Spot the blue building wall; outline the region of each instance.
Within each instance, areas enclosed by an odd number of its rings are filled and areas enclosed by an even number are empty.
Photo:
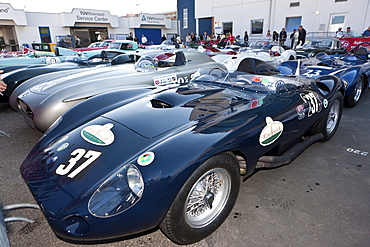
[[[196,33],[196,29],[195,10],[195,0],[177,0],[177,6],[178,20],[180,20],[180,35],[183,40],[185,40],[186,34],[189,33]],[[183,9],[187,9],[186,8],[188,9],[188,26],[187,28],[183,28]]]

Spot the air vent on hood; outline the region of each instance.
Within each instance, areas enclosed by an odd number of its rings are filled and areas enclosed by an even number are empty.
[[[151,103],[153,108],[172,108],[173,106],[165,102],[159,100],[153,99],[152,98]]]

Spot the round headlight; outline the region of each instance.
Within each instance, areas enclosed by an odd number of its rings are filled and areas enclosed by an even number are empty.
[[[139,201],[142,195],[144,188],[144,182],[141,174],[138,168],[135,165],[129,164],[124,166],[116,172],[103,182],[90,198],[88,205],[89,212],[93,215],[97,217],[110,217],[121,213],[125,211],[131,207]]]

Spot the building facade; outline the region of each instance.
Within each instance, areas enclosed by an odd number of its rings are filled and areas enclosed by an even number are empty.
[[[67,35],[78,35],[81,40],[81,45],[86,46],[93,42],[106,39],[125,39],[131,31],[137,37],[141,37],[142,33],[147,37],[148,41],[154,44],[159,43],[164,33],[168,38],[178,33],[178,22],[163,14],[149,14],[143,13],[121,17],[111,15],[109,11],[74,8],[70,13],[50,13],[30,12],[14,9],[10,4],[0,3],[0,46],[10,51],[17,51],[22,44],[43,43],[58,43],[61,38]]]
[[[203,30],[207,32],[222,33],[231,32],[235,35],[243,35],[246,30],[251,39],[263,39],[268,30],[280,32],[283,27],[289,33],[300,24],[307,30],[309,36],[334,36],[335,31],[341,26],[344,30],[350,26],[355,36],[360,36],[364,30],[370,26],[370,0],[230,0],[226,1],[222,0],[210,0],[206,1],[194,0],[177,0],[181,34],[181,38],[185,37],[187,30],[194,30],[194,33],[203,33]],[[187,21],[188,25],[184,25],[184,18],[181,14],[185,8],[189,8],[194,5],[194,9],[186,10],[189,13],[194,13],[194,22],[193,26],[189,25],[193,22]]]

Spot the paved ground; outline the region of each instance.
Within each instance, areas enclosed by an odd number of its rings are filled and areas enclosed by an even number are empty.
[[[370,135],[369,126],[370,92],[368,91],[358,106],[352,109],[345,108],[340,128],[332,140],[326,143],[318,143],[313,145],[289,165],[277,169],[260,171],[241,184],[241,188],[238,200],[231,214],[223,225],[213,234],[206,239],[191,246],[337,246],[370,246]],[[4,104],[0,104],[0,154],[0,199],[6,204],[34,201],[18,171],[20,164],[41,135],[27,126],[21,117]],[[8,232],[12,246],[20,247],[47,246],[53,247],[78,246],[63,242],[56,238],[40,212],[33,210],[19,210],[6,215],[15,215],[28,216],[37,220],[34,224],[18,222],[7,224]],[[118,242],[93,246],[175,246],[157,228],[151,232]]]

